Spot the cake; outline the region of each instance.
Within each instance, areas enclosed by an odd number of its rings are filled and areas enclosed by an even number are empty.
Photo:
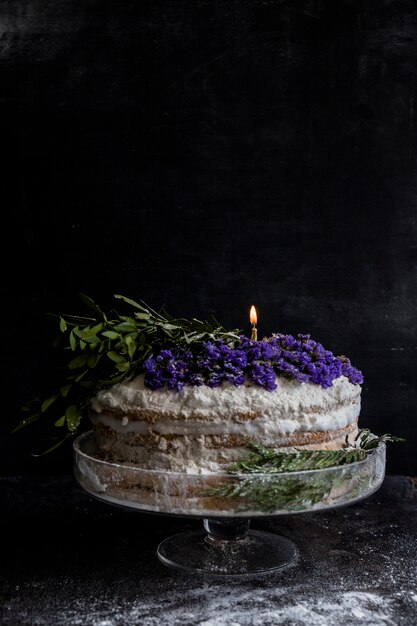
[[[129,308],[126,314],[113,309],[105,313],[90,297],[81,294],[89,315],[59,315],[59,333],[54,345],[62,348],[67,367],[59,368],[63,376],[58,387],[46,399],[35,399],[25,408],[33,413],[23,419],[17,429],[45,418],[57,430],[48,453],[74,435],[75,476],[88,493],[123,506],[164,513],[210,517],[255,516],[278,512],[319,509],[356,499],[375,477],[383,478],[383,459],[364,446],[371,433],[358,428],[363,377],[346,356],[336,356],[308,335],[274,334],[259,341],[253,325],[250,339],[238,329],[229,330],[218,324],[191,318],[174,318],[163,309],[158,311],[120,295],[114,296]],[[81,421],[88,416],[87,432],[78,433]],[[361,463],[369,455],[369,464]]]
[[[97,448],[104,459],[149,469],[196,474],[220,473],[230,463],[244,458],[252,442],[274,450],[315,449],[334,450],[345,446],[347,438],[353,439],[357,433],[360,410],[362,374],[344,357],[336,357],[307,335],[297,336],[278,334],[260,341],[252,341],[243,337],[231,347],[220,340],[205,343],[196,355],[183,349],[160,350],[145,361],[143,372],[99,391],[91,401],[89,413],[95,435]]]

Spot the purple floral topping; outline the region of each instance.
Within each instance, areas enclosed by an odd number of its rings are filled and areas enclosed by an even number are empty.
[[[231,346],[219,340],[202,344],[200,352],[193,352],[180,349],[164,349],[144,362],[145,376],[145,385],[152,389],[159,389],[165,386],[173,390],[180,391],[186,383],[196,386],[205,385],[218,388],[224,381],[237,386],[244,384],[246,380],[272,391],[276,388],[276,375],[283,376],[302,382],[310,382],[325,388],[330,387],[335,379],[343,375],[347,377],[351,383],[360,385],[363,381],[362,373],[351,365],[350,360],[344,356],[336,357],[319,343],[311,339],[309,335],[293,335],[276,334],[262,341],[254,341],[242,336],[239,342]]]

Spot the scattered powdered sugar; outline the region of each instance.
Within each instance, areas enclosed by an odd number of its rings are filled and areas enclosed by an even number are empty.
[[[87,614],[79,610],[72,616],[67,614],[62,621],[57,614],[54,625],[121,626],[127,624],[140,624],[140,626],[274,626],[278,624],[292,626],[360,626],[364,625],[383,626],[397,626],[398,622],[395,616],[395,600],[373,592],[339,592],[323,593],[321,598],[318,594],[305,593],[301,588],[289,595],[286,589],[256,589],[226,585],[203,585],[202,588],[185,591],[178,590],[166,596],[146,600],[138,599],[127,606],[119,607],[114,604],[110,613],[107,607],[104,611],[91,611]]]
[[[305,595],[301,592],[294,602],[294,595],[288,596],[288,592],[281,590],[260,590],[256,592],[252,590],[244,591],[226,586],[215,589],[202,590],[198,595],[206,616],[193,622],[196,626],[261,626],[280,624],[289,624],[310,626],[351,625],[360,623],[367,624],[395,625],[393,618],[393,601],[374,593],[354,592],[323,594],[323,597]],[[193,619],[193,615],[189,615],[181,607],[166,615],[166,622],[160,614],[141,621],[144,626],[154,626],[165,624],[175,626],[186,623],[186,619]],[[115,626],[116,622],[108,626]]]

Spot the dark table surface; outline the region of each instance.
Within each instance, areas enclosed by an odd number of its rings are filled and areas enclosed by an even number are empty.
[[[155,555],[157,544],[172,533],[201,527],[200,521],[130,512],[93,500],[81,490],[71,476],[55,477],[8,477],[0,481],[3,530],[1,560],[1,623],[16,626],[26,624],[113,626],[135,624],[142,626],[187,625],[212,626],[321,625],[417,625],[417,478],[389,475],[378,492],[361,503],[333,511],[265,519],[253,523],[251,527],[279,533],[295,541],[300,549],[300,559],[295,565],[278,573],[245,579],[229,579],[183,574],[162,565]]]

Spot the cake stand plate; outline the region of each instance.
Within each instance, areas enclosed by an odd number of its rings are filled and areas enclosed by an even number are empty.
[[[245,576],[276,571],[297,561],[298,548],[292,541],[277,534],[249,529],[252,519],[325,510],[353,504],[368,497],[380,487],[384,479],[386,446],[382,443],[362,461],[318,470],[272,474],[193,474],[144,469],[127,463],[113,463],[101,458],[96,446],[94,433],[90,431],[79,436],[74,443],[74,462],[75,476],[81,487],[92,496],[108,503],[147,513],[202,519],[204,530],[176,534],[161,542],[156,552],[160,561],[170,567],[191,572],[225,576]]]

